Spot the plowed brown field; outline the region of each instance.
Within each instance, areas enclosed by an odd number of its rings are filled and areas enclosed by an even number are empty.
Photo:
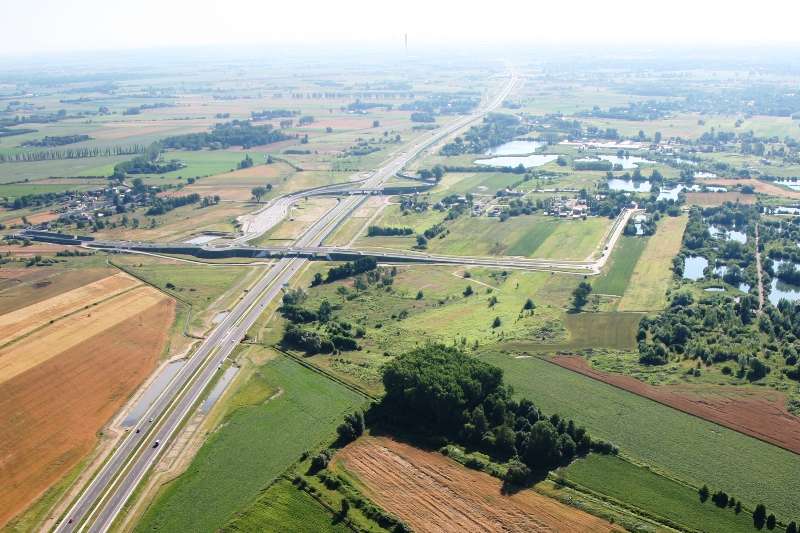
[[[597,532],[620,531],[611,524],[577,509],[572,508],[530,490],[521,491],[513,495],[501,495],[501,481],[481,472],[467,469],[452,460],[437,453],[428,452],[385,438],[363,437],[346,447],[335,456],[334,467],[341,465],[357,477],[363,491],[376,503],[405,522],[418,532]]]
[[[114,296],[142,283],[125,273],[119,273],[99,280],[4,314],[0,316],[0,345],[20,337],[47,324],[51,321],[90,305],[98,301]]]
[[[708,185],[716,185],[728,187],[734,187],[738,185],[749,185],[753,187],[756,192],[772,196],[776,196],[796,199],[800,198],[800,192],[787,189],[775,184],[750,178],[751,179],[715,178],[705,178],[701,180]]]
[[[776,391],[747,389],[708,385],[703,387],[678,385],[670,386],[654,386],[625,375],[607,373],[592,368],[585,359],[579,356],[556,356],[550,359],[555,364],[682,411],[762,440],[793,452],[800,454],[800,417],[794,416],[786,409],[784,397]]]
[[[0,313],[7,313],[16,309],[44,300],[103,278],[113,275],[119,271],[109,268],[89,268],[58,270],[22,268],[18,269],[4,268],[0,270]]]
[[[174,301],[150,287],[139,287],[43,327],[32,336],[15,341],[0,350],[0,491],[0,527],[30,504],[80,462],[92,449],[102,428],[153,370],[167,340],[168,331],[174,319]],[[49,300],[61,301],[65,293],[30,307],[38,309],[56,308]],[[100,281],[118,283],[121,278],[113,276]]]

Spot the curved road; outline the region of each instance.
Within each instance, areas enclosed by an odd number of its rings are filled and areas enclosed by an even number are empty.
[[[228,357],[270,302],[279,295],[283,286],[305,265],[306,258],[283,258],[273,265],[248,293],[202,343],[142,417],[140,422],[128,433],[73,503],[64,517],[54,530],[58,532],[84,531],[103,532],[108,530],[136,488],[192,412],[223,361]],[[376,170],[363,182],[366,188],[379,187],[425,149],[449,136],[498,107],[516,85],[517,77],[513,73],[509,81],[493,99],[478,111],[426,136]],[[296,247],[319,246],[324,240],[366,197],[349,195],[323,216],[297,241]],[[247,234],[257,235],[263,224]]]

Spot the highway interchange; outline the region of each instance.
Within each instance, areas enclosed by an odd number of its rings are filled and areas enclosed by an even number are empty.
[[[54,530],[58,532],[86,531],[101,532],[109,530],[128,500],[188,418],[225,359],[229,356],[261,314],[305,264],[308,259],[301,257],[284,257],[271,266],[242,299],[210,333],[152,404],[136,426],[122,440],[73,502]],[[519,81],[513,73],[502,90],[476,112],[463,117],[423,138],[395,156],[359,183],[365,188],[378,188],[425,150],[472,123],[499,106]],[[293,245],[298,249],[318,247],[365,199],[365,195],[349,195],[342,200],[315,223]],[[283,197],[258,212],[248,221],[240,243],[257,238],[285,216],[290,206],[308,191]]]

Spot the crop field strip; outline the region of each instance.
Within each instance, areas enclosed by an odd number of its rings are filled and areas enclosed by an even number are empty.
[[[615,443],[622,452],[654,469],[698,487],[704,484],[727,492],[751,507],[762,501],[778,514],[790,516],[797,510],[793,496],[781,487],[791,486],[800,465],[800,456],[753,438],[692,416],[650,400],[591,379],[535,357],[521,358],[488,350],[481,355],[482,359],[503,369],[505,378],[519,396],[537,399],[535,404],[548,413],[556,412],[586,426],[592,434]]]

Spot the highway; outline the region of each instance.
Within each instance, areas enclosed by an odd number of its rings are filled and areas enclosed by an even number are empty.
[[[280,295],[282,288],[304,267],[307,258],[283,258],[273,265],[200,345],[187,362],[152,404],[136,426],[127,434],[72,504],[62,520],[53,530],[60,532],[84,531],[103,532],[108,530],[136,488],[159,458],[195,407],[220,367],[268,305]],[[498,107],[516,85],[517,77],[513,73],[502,90],[479,110],[427,135],[374,171],[363,183],[366,188],[379,187],[421,152]],[[296,243],[297,247],[319,246],[352,211],[364,200],[367,196],[347,196],[318,220]],[[270,213],[263,224],[256,223],[246,234],[253,239],[275,217]],[[278,210],[289,205],[282,202]]]

